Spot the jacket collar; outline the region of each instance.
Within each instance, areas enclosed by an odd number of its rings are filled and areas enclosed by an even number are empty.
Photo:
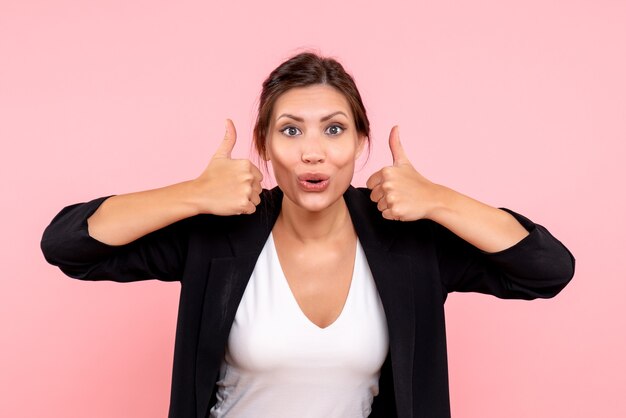
[[[247,222],[243,225],[235,227],[229,234],[232,247],[235,256],[246,254],[259,254],[269,235],[278,217],[282,206],[283,192],[276,187],[270,190],[265,190],[260,204],[255,214],[251,216],[251,222]],[[365,248],[373,250],[387,250],[392,244],[394,239],[392,229],[383,227],[385,222],[376,208],[369,199],[369,195],[350,185],[343,196],[347,206],[361,245]]]

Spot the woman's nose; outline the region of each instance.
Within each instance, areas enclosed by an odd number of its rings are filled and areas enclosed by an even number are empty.
[[[322,146],[320,139],[316,138],[308,138],[304,142],[301,157],[303,162],[308,163],[319,163],[324,162],[325,158],[325,153]]]

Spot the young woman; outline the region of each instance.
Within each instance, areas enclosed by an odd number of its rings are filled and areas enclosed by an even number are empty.
[[[365,189],[351,187],[355,161],[368,145],[370,133],[366,112],[354,81],[337,61],[304,52],[277,66],[264,83],[253,139],[261,158],[271,162],[278,187],[263,191],[261,171],[249,161],[230,158],[237,134],[231,121],[227,121],[225,137],[206,169],[197,179],[154,190],[99,199],[64,208],[43,234],[42,248],[47,259],[72,277],[88,280],[132,281],[152,278],[182,283],[176,339],[170,417],[450,417],[443,304],[449,291],[476,291],[504,298],[552,298],[573,276],[574,260],[568,250],[543,227],[511,211],[493,208],[424,178],[414,169],[402,147],[397,126],[392,129],[388,141],[394,164],[371,175]]]

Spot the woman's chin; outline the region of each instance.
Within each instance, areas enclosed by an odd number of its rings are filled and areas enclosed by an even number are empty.
[[[293,202],[297,207],[304,211],[314,213],[319,213],[332,208],[343,195],[331,196],[327,193],[322,193],[308,193],[303,195],[299,195]]]

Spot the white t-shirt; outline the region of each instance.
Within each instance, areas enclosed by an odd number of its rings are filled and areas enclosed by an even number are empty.
[[[388,352],[388,337],[386,320],[380,299],[362,248],[358,241],[352,279],[348,295],[340,316],[327,328],[319,328],[304,315],[290,289],[279,262],[272,235],[270,235],[259,257],[238,309],[230,333],[227,347],[218,382],[218,401],[209,414],[213,418],[335,418],[363,418],[370,414],[373,397],[377,395],[380,370]]]

